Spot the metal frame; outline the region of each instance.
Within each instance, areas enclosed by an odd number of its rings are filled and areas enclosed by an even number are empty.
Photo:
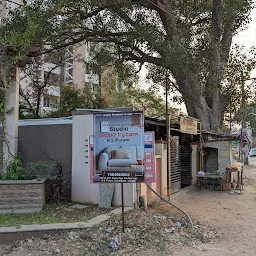
[[[171,195],[171,147],[170,142],[171,138],[170,131],[175,131],[180,132],[180,129],[172,128],[170,127],[171,121],[172,120],[177,119],[179,123],[181,115],[179,116],[174,114],[170,114],[166,113],[166,125],[167,143],[167,181],[168,195],[169,199]],[[199,125],[199,133],[196,134],[200,136],[200,163],[199,161],[200,171],[202,167],[202,125],[199,119],[198,119],[190,117],[188,118],[193,119],[197,121]],[[172,119],[170,118],[175,117]]]

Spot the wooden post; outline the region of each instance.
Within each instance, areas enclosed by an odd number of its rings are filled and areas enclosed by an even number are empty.
[[[169,110],[168,101],[169,87],[168,78],[168,74],[166,71],[166,130],[167,148],[167,195],[170,201],[171,191],[171,165],[170,160],[171,162],[170,155],[170,121]]]

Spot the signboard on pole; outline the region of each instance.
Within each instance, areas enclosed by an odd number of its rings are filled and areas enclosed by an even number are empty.
[[[252,129],[251,128],[247,128],[247,133],[250,143],[251,145],[252,143]]]
[[[242,141],[247,144],[251,144],[252,142],[252,130],[248,128],[243,128],[242,131]]]
[[[93,166],[92,182],[117,183],[125,183],[144,182],[144,118],[142,112],[116,112],[114,113],[99,113],[94,115],[93,155],[94,157]]]
[[[188,118],[184,117],[180,117],[180,132],[183,133],[195,135],[197,135],[197,125],[199,123],[195,120]]]
[[[144,135],[144,182],[148,183],[155,182],[156,180],[156,172],[155,151],[155,137],[154,132],[145,132]],[[94,153],[93,146],[93,136],[92,134],[89,138],[90,159],[90,183],[96,183],[99,181],[93,181],[94,169],[94,156],[93,151]]]

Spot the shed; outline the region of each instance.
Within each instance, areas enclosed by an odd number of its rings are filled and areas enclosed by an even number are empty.
[[[231,164],[232,148],[232,140],[237,138],[234,138],[234,135],[222,133],[214,133],[207,131],[202,131],[202,170],[205,172],[209,172],[218,171],[216,170],[224,171],[226,166]]]

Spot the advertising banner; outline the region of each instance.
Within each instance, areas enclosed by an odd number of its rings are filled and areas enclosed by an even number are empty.
[[[98,113],[94,115],[93,155],[94,157],[92,164],[93,168],[92,182],[120,183],[121,182],[127,183],[142,182],[144,181],[144,118],[142,112],[116,112],[114,113]]]
[[[197,135],[197,126],[198,122],[194,120],[188,118],[182,117],[180,117],[180,132],[183,133]]]
[[[145,132],[144,135],[144,182],[148,183],[155,182],[156,180],[156,173],[155,152],[155,133],[153,132]],[[90,137],[89,135],[90,163],[90,183],[97,183],[101,181],[93,181],[94,169],[94,158],[93,139],[93,135],[91,135]],[[142,182],[142,180],[137,180],[137,182]]]
[[[156,172],[155,153],[155,136],[154,132],[145,132],[144,135],[144,163],[145,175],[144,182],[148,183],[155,182],[156,180]]]

